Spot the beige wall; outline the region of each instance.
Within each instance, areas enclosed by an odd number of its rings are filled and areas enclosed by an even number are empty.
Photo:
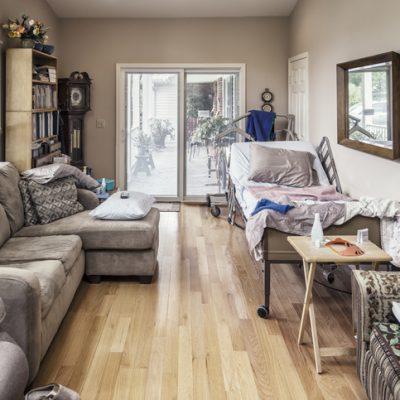
[[[0,20],[1,24],[6,23],[8,18],[19,17],[23,14],[29,15],[31,17],[42,21],[51,28],[49,31],[49,44],[58,44],[58,19],[50,7],[45,0],[1,0],[0,7]],[[2,29],[0,35],[0,40],[5,41],[6,38]]]
[[[57,45],[55,54],[57,54],[58,40],[58,19],[53,12],[45,0],[0,0],[0,25],[6,22],[8,18],[19,17],[23,14],[27,14],[33,18],[42,20],[47,26],[52,27],[49,31],[49,44]],[[4,105],[3,97],[4,87],[4,51],[10,44],[2,29],[0,29],[0,42],[2,41],[5,43],[1,46],[1,63],[0,68],[1,86],[2,90],[0,93],[0,127],[3,127],[4,119],[3,105]],[[4,153],[4,140],[3,135],[0,134],[0,159],[3,159]]]
[[[260,108],[260,95],[265,87],[269,87],[275,95],[274,108],[279,112],[286,112],[287,106],[288,18],[253,18],[221,19],[214,19],[138,19],[116,20],[64,19],[61,23],[61,47],[62,55],[61,72],[66,76],[73,70],[87,71],[93,79],[92,102],[93,111],[88,113],[85,120],[86,126],[86,163],[94,168],[94,175],[111,177],[115,176],[115,63],[247,63],[247,108]],[[95,122],[96,118],[106,119],[106,129],[97,129]]]
[[[390,51],[400,51],[400,23],[399,25],[400,5],[399,0],[382,0],[378,2],[374,0],[300,0],[290,19],[290,56],[309,51],[310,68],[309,72],[310,80],[310,128],[311,140],[316,144],[324,134],[330,138],[344,189],[356,196],[364,195],[386,197],[400,200],[399,178],[400,170],[400,162],[391,161],[350,149],[336,144],[336,64],[341,62]]]

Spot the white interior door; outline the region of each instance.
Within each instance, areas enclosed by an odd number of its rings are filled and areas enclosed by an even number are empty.
[[[309,140],[308,109],[308,56],[307,52],[289,59],[288,73],[289,103],[289,113],[295,115],[295,132],[298,136],[300,140]]]

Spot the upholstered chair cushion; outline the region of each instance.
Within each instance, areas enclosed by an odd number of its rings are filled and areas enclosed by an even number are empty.
[[[24,223],[24,212],[22,200],[19,188],[20,177],[17,169],[9,162],[0,162],[0,204],[3,206],[10,224],[11,234],[13,234],[23,227]]]

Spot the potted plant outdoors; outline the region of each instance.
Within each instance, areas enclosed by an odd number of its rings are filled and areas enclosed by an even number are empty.
[[[2,27],[6,32],[8,37],[12,39],[20,39],[21,47],[26,48],[34,48],[35,44],[39,44],[43,45],[47,41],[48,37],[47,34],[48,28],[45,27],[43,23],[37,20],[30,18],[26,15],[22,15],[21,19],[16,18],[12,19],[9,19],[7,23],[3,24]]]
[[[152,138],[150,135],[146,135],[141,129],[137,128],[135,128],[131,133],[131,135],[132,141],[134,145],[138,150],[138,156],[145,156],[150,155],[151,151],[152,142]]]
[[[166,119],[159,119],[153,118],[150,123],[150,128],[154,144],[158,149],[162,149],[166,147],[165,144],[166,137],[169,136],[172,140],[174,137],[174,129],[170,121]]]
[[[198,125],[193,134],[193,140],[204,143],[207,146],[212,145],[217,134],[221,132],[224,127],[225,129],[227,119],[219,115],[217,115],[210,118],[206,118],[201,120]]]

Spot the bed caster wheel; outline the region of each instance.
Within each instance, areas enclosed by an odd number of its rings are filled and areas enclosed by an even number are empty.
[[[260,318],[267,319],[269,316],[269,307],[264,306],[266,305],[262,305],[257,309],[257,313]]]
[[[219,217],[221,213],[221,211],[219,207],[217,206],[212,206],[211,209],[211,214],[215,217]]]
[[[227,217],[227,222],[232,225],[232,218],[231,217]]]

